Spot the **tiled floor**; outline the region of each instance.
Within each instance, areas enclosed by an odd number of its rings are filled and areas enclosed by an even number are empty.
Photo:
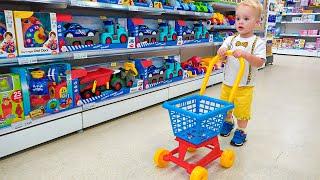
[[[237,154],[237,158],[233,167],[229,169],[224,169],[219,166],[218,161],[212,163],[207,167],[209,172],[209,179],[288,179],[320,179],[320,133],[319,129],[320,123],[318,116],[320,100],[320,59],[289,56],[276,56],[274,65],[259,71],[253,109],[253,119],[248,128],[248,141],[244,147],[234,148]],[[169,180],[188,179],[188,174],[182,169],[172,164],[166,169],[159,169],[153,166],[153,154],[158,147],[164,147],[170,149],[175,147],[176,143],[172,134],[167,112],[161,106],[157,105],[138,112],[86,130],[82,133],[73,134],[0,160],[0,179],[15,179],[19,180],[32,179],[113,179],[117,180],[132,179],[160,179]],[[220,84],[208,89],[208,95],[218,97]],[[231,137],[220,139],[223,148],[230,148],[229,142]],[[204,151],[199,150],[191,159],[199,157]]]

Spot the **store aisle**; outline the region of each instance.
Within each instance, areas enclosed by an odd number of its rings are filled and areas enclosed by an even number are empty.
[[[268,67],[258,73],[258,78],[254,104],[253,119],[248,129],[248,141],[244,147],[235,148],[237,155],[236,164],[230,169],[224,169],[219,166],[218,161],[211,163],[209,169],[209,179],[320,179],[319,165],[320,155],[319,128],[320,122],[316,115],[319,111],[320,93],[320,59],[288,56],[275,56],[275,66]],[[8,180],[17,179],[110,179],[114,180],[135,179],[139,180],[146,179],[160,179],[169,180],[188,179],[187,173],[182,169],[177,167],[172,164],[166,169],[155,168],[152,161],[155,150],[159,147],[170,149],[176,146],[169,122],[168,114],[161,106],[157,105],[138,112],[86,130],[82,133],[73,134],[0,160],[0,179]],[[220,84],[208,89],[208,94],[218,97]],[[220,138],[223,148],[228,148],[231,137],[226,138]],[[196,155],[193,159],[200,156]]]

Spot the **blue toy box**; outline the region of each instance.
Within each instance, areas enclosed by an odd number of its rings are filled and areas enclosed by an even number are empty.
[[[0,11],[0,59],[3,58],[13,58],[17,56],[17,51],[15,33],[15,28],[13,18],[13,13],[14,12],[5,10],[6,11]]]
[[[20,75],[22,89],[24,112],[26,117],[32,117],[30,118],[46,115],[44,114],[56,113],[63,110],[69,109],[73,107],[72,92],[71,72],[71,68],[70,64],[64,63],[54,63],[56,64],[42,65],[23,67],[15,67],[10,70],[15,73]]]
[[[148,89],[154,87],[155,87],[173,82],[181,80],[187,77],[185,76],[186,72],[181,68],[180,61],[180,56],[169,56],[167,57],[155,57],[143,59],[137,59],[135,60],[135,64],[139,74],[139,78],[143,80],[143,85],[144,89]]]
[[[97,50],[103,49],[126,48],[128,47],[128,36],[127,23],[126,18],[112,18],[89,16],[74,16],[66,14],[58,14],[58,35],[60,44],[60,48],[62,52],[78,51]]]

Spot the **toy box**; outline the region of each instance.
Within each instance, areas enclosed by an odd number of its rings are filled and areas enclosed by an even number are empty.
[[[153,2],[150,0],[133,0],[133,2],[134,6],[149,7],[153,7]]]
[[[18,48],[18,52],[19,56],[29,56],[42,55],[57,54],[59,51],[58,47],[56,14],[54,13],[37,12],[25,11],[14,11],[14,15],[16,31],[17,39]]]
[[[0,11],[0,59],[3,58],[12,58],[17,56],[17,52],[16,43],[15,33],[13,17],[13,13],[14,12],[5,10],[6,11]]]
[[[155,57],[143,59],[137,59],[133,61],[135,61],[135,65],[138,71],[139,77],[139,78],[143,80],[143,83],[144,89],[148,89],[154,87],[162,85],[181,80],[187,77],[186,73],[182,68],[180,64],[180,56],[170,56],[166,57]]]
[[[308,30],[308,35],[312,35],[313,36],[318,35],[318,30],[314,29],[316,30]]]
[[[282,47],[282,39],[274,39],[272,40],[273,48],[278,48]]]
[[[128,38],[127,23],[126,18],[107,18],[102,16],[98,17],[90,16],[73,16],[66,14],[57,14],[58,24],[58,28],[59,46],[62,52],[78,51],[91,50],[108,49],[115,48],[127,48],[128,44]]]
[[[171,26],[170,28],[171,32],[164,32],[164,30],[169,30],[169,27],[165,28],[165,25],[170,25],[168,24],[164,24],[164,26],[159,27],[159,23],[162,23],[162,20],[156,19],[149,19],[135,18],[131,18],[127,20],[129,21],[128,22],[129,40],[128,45],[129,48],[139,48],[156,47],[163,46],[167,45],[165,41],[168,41],[169,37],[173,37],[174,32]],[[164,34],[168,34],[167,39],[164,38]]]
[[[294,42],[294,38],[283,38],[282,42],[282,46],[280,47],[285,48],[293,48]]]
[[[118,61],[116,62],[108,63],[92,65],[79,68],[74,68],[72,71],[73,86],[73,90],[75,102],[78,106],[94,102],[97,102],[116,97],[127,94],[132,93],[143,90],[143,85],[142,80],[138,79],[138,73],[134,63],[130,61]]]
[[[112,4],[127,5],[133,5],[133,1],[131,0],[91,0],[89,1],[95,2],[108,3]]]
[[[213,33],[212,33],[209,31],[210,27],[210,25],[208,25],[204,22],[200,21],[190,21],[178,20],[177,22],[176,20],[176,25],[175,27],[179,37],[180,35],[182,38],[182,44],[189,44],[205,42],[213,42]]]
[[[15,74],[4,74],[0,75],[0,102],[1,106],[0,111],[0,129],[6,127],[10,126],[13,123],[24,120],[23,101],[20,82],[19,75]]]
[[[305,40],[303,39],[295,39],[294,43],[293,48],[298,49],[303,49],[305,45]]]
[[[164,9],[173,10],[175,9],[175,4],[176,4],[175,0],[152,0],[153,4],[153,7],[156,8]]]
[[[29,117],[34,118],[32,117],[42,116],[46,114],[55,113],[64,110],[69,109],[73,107],[72,93],[71,74],[71,69],[70,64],[62,63],[55,63],[57,64],[40,65],[36,66],[20,67],[11,68],[13,72],[19,74],[21,82],[24,108],[24,114]]]
[[[317,38],[316,41],[316,49],[318,49],[319,51],[320,47],[320,38]]]
[[[299,34],[301,35],[305,35],[303,36],[308,35],[308,30],[299,30]]]
[[[306,41],[305,46],[304,48],[308,50],[316,50],[316,42],[307,42]]]

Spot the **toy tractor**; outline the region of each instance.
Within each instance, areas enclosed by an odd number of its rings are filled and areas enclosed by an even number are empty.
[[[160,23],[159,25],[159,29],[160,41],[163,42],[172,41],[176,41],[177,39],[177,34],[173,28],[167,23]]]
[[[178,77],[183,76],[183,70],[179,62],[176,61],[172,58],[168,58],[170,59],[166,59],[165,61],[166,73],[165,71],[166,77],[166,79],[171,79],[175,77]]]
[[[132,87],[135,80],[135,76],[139,75],[138,74],[137,69],[136,69],[134,64],[128,62],[124,64],[124,68],[119,68],[119,70],[115,71],[115,72],[112,77],[111,82],[111,86],[112,86],[114,90],[118,91],[123,87],[128,87],[128,88]]]
[[[105,32],[101,34],[100,41],[100,42],[104,44],[120,43],[122,44],[127,43],[128,38],[128,34],[125,28],[120,26],[120,24],[116,23],[116,24],[112,21],[104,21]]]

